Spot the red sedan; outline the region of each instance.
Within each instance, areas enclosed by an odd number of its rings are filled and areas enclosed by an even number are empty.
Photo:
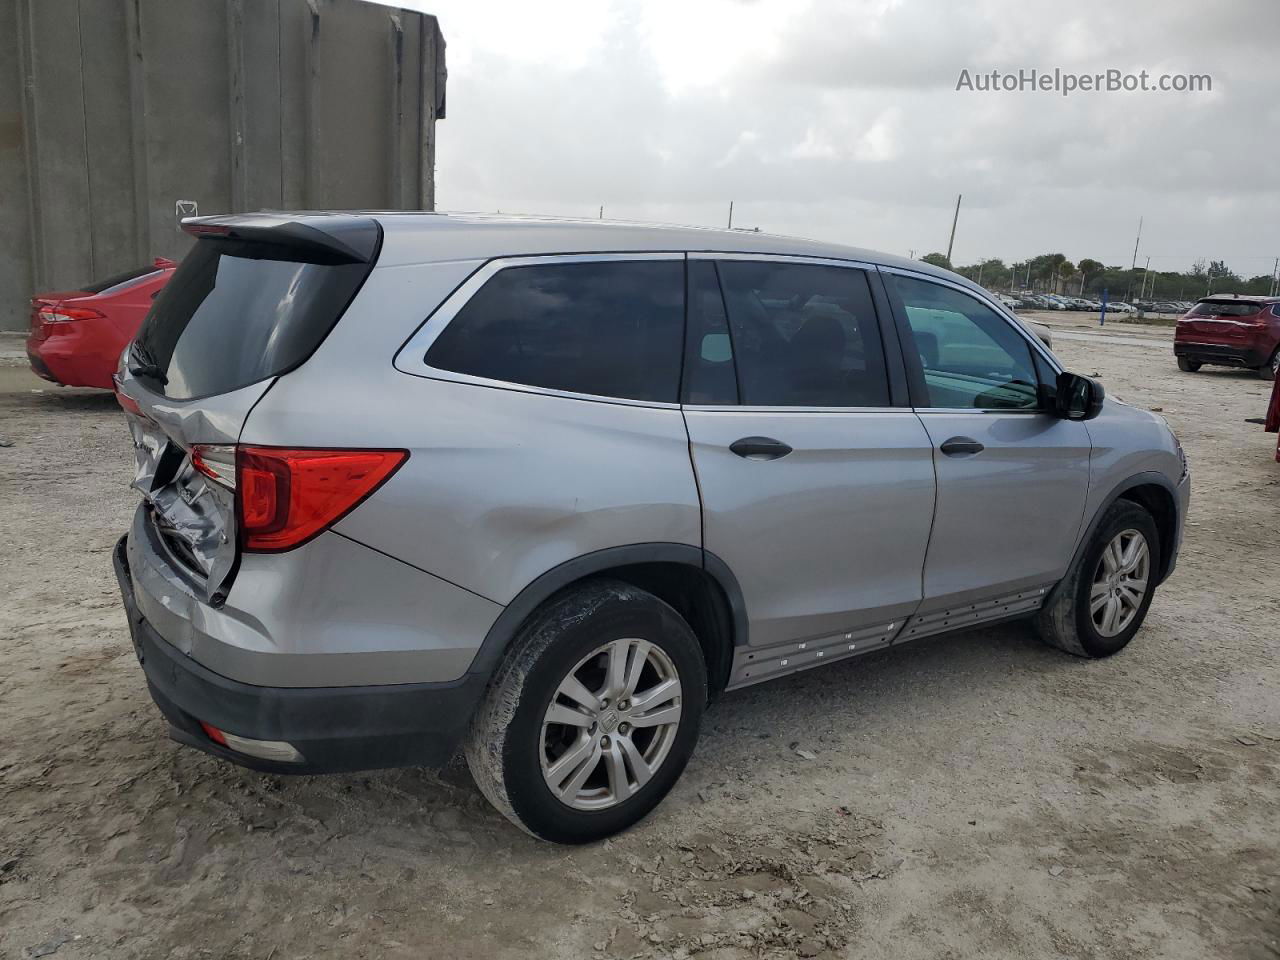
[[[153,264],[93,283],[76,290],[41,294],[32,297],[31,329],[26,346],[31,369],[44,379],[68,386],[112,388],[112,377],[125,346],[133,339],[155,296],[171,276],[176,266],[174,261],[158,258]]]

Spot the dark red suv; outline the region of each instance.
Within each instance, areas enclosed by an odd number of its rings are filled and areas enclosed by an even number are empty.
[[[1201,299],[1178,321],[1174,341],[1174,350],[1180,370],[1194,372],[1204,364],[1228,365],[1255,369],[1263,379],[1275,379],[1280,363],[1280,297],[1265,297],[1230,295],[1216,295]]]

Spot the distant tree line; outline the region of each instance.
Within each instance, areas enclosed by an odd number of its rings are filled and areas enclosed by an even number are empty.
[[[1273,279],[1270,273],[1243,279],[1222,261],[1197,261],[1190,271],[1160,271],[1107,266],[1097,260],[1085,258],[1074,264],[1061,253],[1044,254],[1011,265],[998,258],[989,258],[970,265],[954,267],[942,253],[931,253],[919,258],[924,262],[952,270],[992,290],[1050,293],[1097,298],[1105,288],[1110,299],[1192,300],[1214,293],[1271,294]]]

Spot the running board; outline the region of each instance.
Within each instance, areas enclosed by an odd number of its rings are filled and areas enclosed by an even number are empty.
[[[900,644],[907,641],[1020,617],[1033,613],[1042,606],[1052,587],[1051,583],[994,598],[886,623],[821,637],[758,648],[748,646],[735,648],[727,691]]]

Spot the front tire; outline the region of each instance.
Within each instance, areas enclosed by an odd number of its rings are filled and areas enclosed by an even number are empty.
[[[1153,597],[1160,555],[1159,532],[1149,512],[1132,501],[1120,500],[1109,507],[1080,557],[1037,616],[1036,625],[1044,642],[1077,656],[1093,658],[1109,656],[1124,648],[1141,627]]]
[[[1198,361],[1194,361],[1184,357],[1178,357],[1177,362],[1178,368],[1184,372],[1196,372],[1201,368],[1202,364]]]
[[[554,842],[576,844],[602,839],[632,826],[655,808],[676,782],[693,752],[707,695],[706,669],[699,641],[684,619],[656,596],[622,582],[602,580],[579,586],[552,599],[527,621],[495,675],[471,723],[464,749],[473,777],[486,798],[511,821],[534,836]]]

